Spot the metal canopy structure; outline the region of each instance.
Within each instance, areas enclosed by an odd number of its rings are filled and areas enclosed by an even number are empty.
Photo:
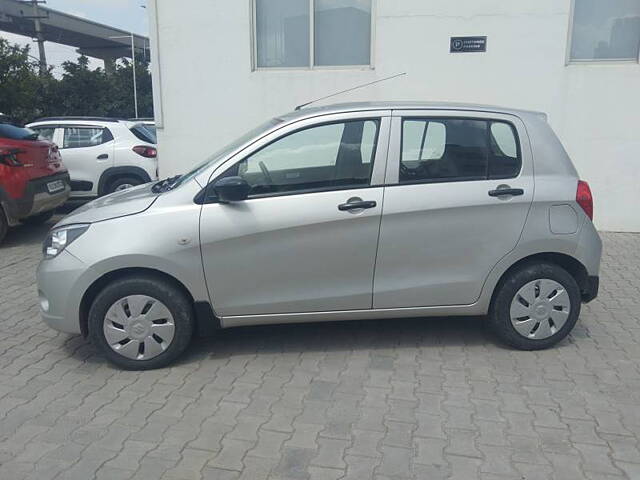
[[[40,5],[41,2],[13,0],[0,0],[0,30],[33,38],[39,42],[40,48],[40,61],[46,65],[42,44],[46,41],[76,47],[79,53],[105,61],[105,66],[108,70],[115,59],[127,57],[131,59],[133,47],[138,58],[148,58],[149,38],[138,35],[79,17],[54,10]]]

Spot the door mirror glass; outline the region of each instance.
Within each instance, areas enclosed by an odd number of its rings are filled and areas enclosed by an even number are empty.
[[[232,176],[228,177],[222,178],[214,183],[214,191],[220,202],[224,203],[241,201],[246,199],[251,189],[250,185],[242,177],[236,176]]]

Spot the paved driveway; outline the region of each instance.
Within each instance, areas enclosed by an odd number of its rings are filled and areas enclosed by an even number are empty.
[[[556,349],[535,353],[517,352],[495,345],[475,319],[402,320],[249,328],[221,332],[217,339],[199,340],[174,368],[141,373],[116,371],[82,337],[57,334],[39,321],[33,277],[46,227],[26,227],[12,232],[0,252],[0,479],[38,478],[249,479],[277,478],[308,479],[441,479],[640,479],[640,235],[606,234],[600,298],[584,308],[581,320],[570,339]]]

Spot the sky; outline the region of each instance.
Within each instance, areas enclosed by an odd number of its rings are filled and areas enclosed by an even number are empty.
[[[47,0],[46,7],[108,25],[142,35],[148,35],[148,17],[147,10],[141,6],[146,6],[147,0]],[[78,57],[75,48],[48,42],[45,45],[48,63],[54,67],[54,75],[59,76],[62,71],[60,67],[63,62],[69,60],[74,60]],[[22,45],[31,45],[31,55],[37,56],[37,45],[29,38],[0,31],[0,37]],[[90,65],[94,68],[103,66],[103,61],[92,59]]]

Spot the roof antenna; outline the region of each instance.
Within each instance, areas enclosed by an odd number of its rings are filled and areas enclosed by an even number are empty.
[[[406,75],[406,71],[402,73],[398,74],[388,77],[371,82],[353,87],[339,92],[316,99],[298,106],[294,109],[297,111],[305,107],[317,102],[323,100],[345,93],[350,92],[362,88],[375,84],[390,80],[398,77]]]

